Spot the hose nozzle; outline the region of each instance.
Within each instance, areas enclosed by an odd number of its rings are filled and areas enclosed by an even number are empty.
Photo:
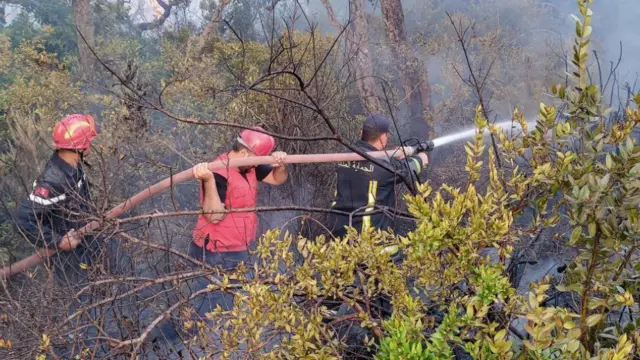
[[[414,153],[424,152],[428,152],[432,151],[435,147],[435,145],[433,141],[426,140],[422,141],[420,139],[413,137],[415,138],[410,138],[403,141],[403,145],[406,146],[412,147],[414,149]]]
[[[435,147],[435,145],[433,141],[423,141],[421,142],[420,142],[417,148],[418,152],[428,152],[432,151]]]

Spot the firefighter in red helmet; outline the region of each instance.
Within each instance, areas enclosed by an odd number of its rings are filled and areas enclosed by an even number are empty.
[[[189,255],[213,266],[219,266],[227,270],[233,269],[241,262],[247,264],[251,262],[249,250],[255,242],[257,229],[257,216],[255,212],[210,213],[227,209],[252,208],[256,206],[258,183],[261,182],[276,186],[284,183],[289,176],[284,161],[287,155],[283,152],[272,152],[275,146],[275,138],[261,132],[247,129],[241,132],[235,141],[230,151],[219,156],[216,160],[224,161],[229,159],[271,155],[275,161],[275,165],[264,165],[234,168],[227,168],[213,172],[209,171],[205,162],[194,166],[194,178],[201,180],[201,205],[203,214],[199,215],[193,234],[193,240],[190,246]],[[201,318],[219,305],[225,310],[233,307],[233,296],[225,293],[214,291],[195,303]],[[197,281],[196,291],[204,288],[210,283],[204,278]]]
[[[39,247],[46,247],[60,251],[73,251],[81,242],[81,236],[74,231],[83,225],[87,221],[80,215],[88,213],[91,209],[91,202],[88,183],[82,165],[84,156],[89,154],[92,142],[99,132],[94,120],[90,115],[74,114],[64,118],[55,125],[52,138],[55,151],[33,184],[33,189],[28,198],[21,203],[16,218],[18,228],[30,242]]]
[[[54,126],[52,138],[55,151],[33,183],[32,191],[18,206],[15,216],[15,224],[18,232],[36,247],[57,250],[56,254],[49,258],[57,283],[74,294],[88,283],[88,272],[82,264],[90,265],[97,255],[100,247],[97,239],[87,234],[80,234],[75,231],[87,223],[91,215],[98,213],[91,199],[89,185],[83,167],[83,158],[90,153],[92,142],[99,133],[99,129],[92,116],[83,114],[74,114],[65,117]],[[89,295],[83,294],[76,298],[72,296],[67,304],[69,314],[90,301]],[[78,326],[82,334],[72,334],[80,339],[84,339],[96,336],[95,328]],[[56,346],[55,351],[64,358],[72,358],[72,349],[65,347],[60,348]],[[90,323],[94,320],[84,318],[81,321]]]

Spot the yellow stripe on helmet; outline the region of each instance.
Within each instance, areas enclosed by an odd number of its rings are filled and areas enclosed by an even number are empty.
[[[64,136],[65,139],[70,139],[73,135],[76,129],[84,127],[91,127],[91,124],[87,122],[77,122],[70,125],[65,133]]]

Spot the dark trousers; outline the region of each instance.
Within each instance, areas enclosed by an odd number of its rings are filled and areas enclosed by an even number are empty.
[[[217,266],[224,270],[232,271],[243,261],[249,270],[249,276],[252,277],[252,265],[255,261],[250,251],[255,248],[255,242],[253,242],[248,250],[233,252],[212,252],[198,246],[192,242],[189,249],[189,256],[190,256],[212,266]],[[209,292],[198,298],[194,299],[193,303],[199,316],[204,319],[206,313],[213,311],[218,305],[224,310],[231,310],[234,305],[234,298],[233,294],[217,290]],[[200,277],[195,280],[193,286],[194,292],[207,288],[211,283],[206,277]],[[213,275],[215,279],[222,280],[218,275]]]
[[[65,318],[99,300],[93,295],[92,288],[87,289],[77,297],[75,295],[89,284],[89,269],[103,253],[103,240],[91,238],[86,240],[82,244],[72,251],[60,251],[49,259],[56,282],[66,294],[67,310]],[[95,308],[91,308],[74,318],[71,322],[71,327],[79,330],[72,333],[67,340],[72,344],[54,349],[64,359],[72,358],[84,349],[88,349],[99,357],[106,353],[106,348],[96,340],[99,331],[91,324],[100,318],[100,310]]]
[[[253,272],[252,268],[255,260],[249,250],[234,252],[212,252],[191,243],[189,249],[189,256],[209,265],[218,267],[225,271],[232,271],[243,261],[246,265],[249,272],[248,277],[253,278]],[[214,320],[206,319],[206,314],[214,311],[219,305],[224,312],[233,309],[234,305],[234,294],[216,290],[206,293],[192,300],[192,304],[197,314],[198,318],[211,326],[214,326]],[[206,349],[193,349],[197,354],[203,358],[218,358],[224,347],[219,330],[217,330],[208,334],[208,339],[206,345]],[[212,283],[207,277],[198,277],[191,282],[190,288],[192,293],[205,289]],[[237,350],[242,351],[246,350],[242,344],[238,349],[229,349],[229,351],[233,351]],[[216,274],[212,274],[213,278],[222,281],[222,278]],[[250,249],[255,249],[255,241],[250,245]],[[194,268],[200,268],[198,265],[194,264]],[[237,283],[237,281],[231,280],[230,283]]]

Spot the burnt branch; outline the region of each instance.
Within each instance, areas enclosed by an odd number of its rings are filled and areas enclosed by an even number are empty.
[[[252,91],[262,93],[294,104],[305,108],[312,111],[320,117],[325,123],[333,136],[331,137],[293,137],[257,129],[257,131],[282,139],[304,141],[316,141],[329,140],[336,141],[345,147],[361,156],[367,160],[394,174],[399,174],[393,167],[386,163],[374,158],[347,142],[337,130],[337,129],[324,109],[317,101],[307,90],[310,84],[306,84],[302,78],[297,72],[288,70],[281,70],[271,73],[267,73],[249,85],[243,87],[245,91]],[[197,125],[215,125],[226,126],[234,128],[247,129],[252,127],[233,123],[214,121],[204,121],[193,118],[185,118],[174,114],[157,104],[148,99],[129,84],[128,81],[119,74],[102,60],[91,46],[87,46],[98,62],[128,90],[153,109],[172,119],[182,122]],[[258,88],[258,85],[272,78],[283,75],[290,76],[294,78],[300,89],[298,89],[311,104],[306,104],[299,101],[282,96],[270,91]],[[407,179],[402,178],[409,188],[412,189]]]

